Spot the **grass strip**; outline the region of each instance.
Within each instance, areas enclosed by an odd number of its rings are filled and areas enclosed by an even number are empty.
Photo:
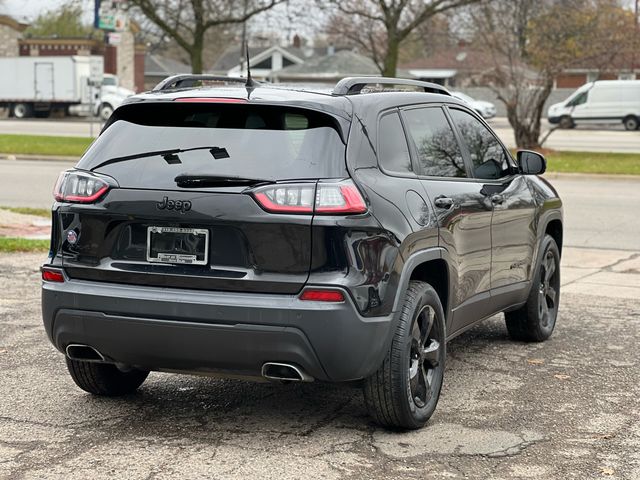
[[[0,153],[11,154],[38,155],[45,155],[71,157],[80,157],[86,150],[93,140],[92,138],[84,137],[63,137],[40,135],[0,134]]]
[[[579,152],[555,151],[546,153],[547,163],[547,170],[551,172],[574,173],[601,174],[617,174],[640,175],[640,153],[614,153],[592,152]]]
[[[34,252],[47,252],[49,249],[49,240],[30,239],[7,237],[0,237],[0,253]]]
[[[18,207],[0,206],[0,210],[4,210],[19,214],[31,215],[36,216],[47,218],[51,218],[51,209],[40,208],[22,207]]]

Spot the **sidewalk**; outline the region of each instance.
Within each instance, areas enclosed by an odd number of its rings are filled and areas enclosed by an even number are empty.
[[[51,219],[38,216],[15,213],[11,211],[0,208],[0,237],[18,237],[28,239],[50,239]]]

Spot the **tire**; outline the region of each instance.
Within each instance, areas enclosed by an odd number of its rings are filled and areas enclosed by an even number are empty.
[[[139,370],[133,370],[126,372],[119,370],[115,365],[102,363],[89,362],[74,360],[67,358],[66,362],[68,370],[73,380],[79,388],[87,392],[95,395],[104,396],[118,396],[133,393],[145,380],[150,372]]]
[[[559,127],[562,129],[571,129],[575,128],[575,124],[571,117],[566,115],[560,118],[559,123]]]
[[[363,382],[364,399],[369,412],[377,423],[385,427],[397,429],[417,429],[423,427],[435,410],[440,394],[443,381],[446,354],[445,333],[445,317],[440,300],[435,290],[427,282],[411,281],[407,290],[401,312],[400,319],[392,340],[390,348],[380,368]]]
[[[623,121],[624,128],[628,131],[633,131],[637,130],[640,126],[640,120],[635,116],[630,115],[626,117]]]
[[[13,105],[12,109],[12,115],[16,118],[20,119],[27,118],[31,117],[33,112],[32,106],[26,103],[18,103]]]
[[[114,110],[112,106],[110,104],[104,103],[105,104],[101,104],[98,110],[98,114],[99,118],[103,121],[107,121],[110,117],[112,114]]]
[[[506,326],[511,339],[528,342],[540,342],[549,338],[554,330],[557,318],[560,295],[560,256],[556,241],[549,235],[545,235],[541,247],[542,254],[540,263],[535,274],[530,294],[525,305],[517,310],[505,313]]]

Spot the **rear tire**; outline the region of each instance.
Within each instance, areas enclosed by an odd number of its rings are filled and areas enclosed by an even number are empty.
[[[432,415],[438,402],[443,381],[446,354],[445,335],[445,317],[440,300],[436,292],[429,284],[419,281],[411,281],[407,290],[396,330],[389,350],[380,368],[364,381],[364,398],[369,412],[378,424],[386,427],[404,429],[417,429],[423,427]]]
[[[626,130],[629,131],[633,131],[637,130],[640,126],[640,120],[635,116],[630,115],[623,120],[623,124]]]
[[[102,363],[89,362],[74,360],[67,358],[66,362],[68,370],[73,380],[79,388],[87,392],[95,395],[106,396],[118,396],[128,394],[134,392],[145,380],[150,372],[139,370],[133,370],[126,372],[119,370],[115,365]]]
[[[511,339],[528,342],[540,342],[549,338],[553,332],[556,322],[560,297],[560,257],[559,250],[555,241],[550,235],[545,235],[541,246],[542,258],[535,274],[530,294],[525,305],[517,310],[505,313],[506,326]]]

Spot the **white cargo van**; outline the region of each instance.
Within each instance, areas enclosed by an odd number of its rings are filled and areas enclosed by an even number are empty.
[[[563,128],[570,128],[582,124],[623,124],[627,130],[637,130],[640,125],[640,80],[613,80],[611,81],[599,81],[588,83],[579,88],[563,102],[552,105],[548,111],[548,119],[551,124],[559,124]]]

